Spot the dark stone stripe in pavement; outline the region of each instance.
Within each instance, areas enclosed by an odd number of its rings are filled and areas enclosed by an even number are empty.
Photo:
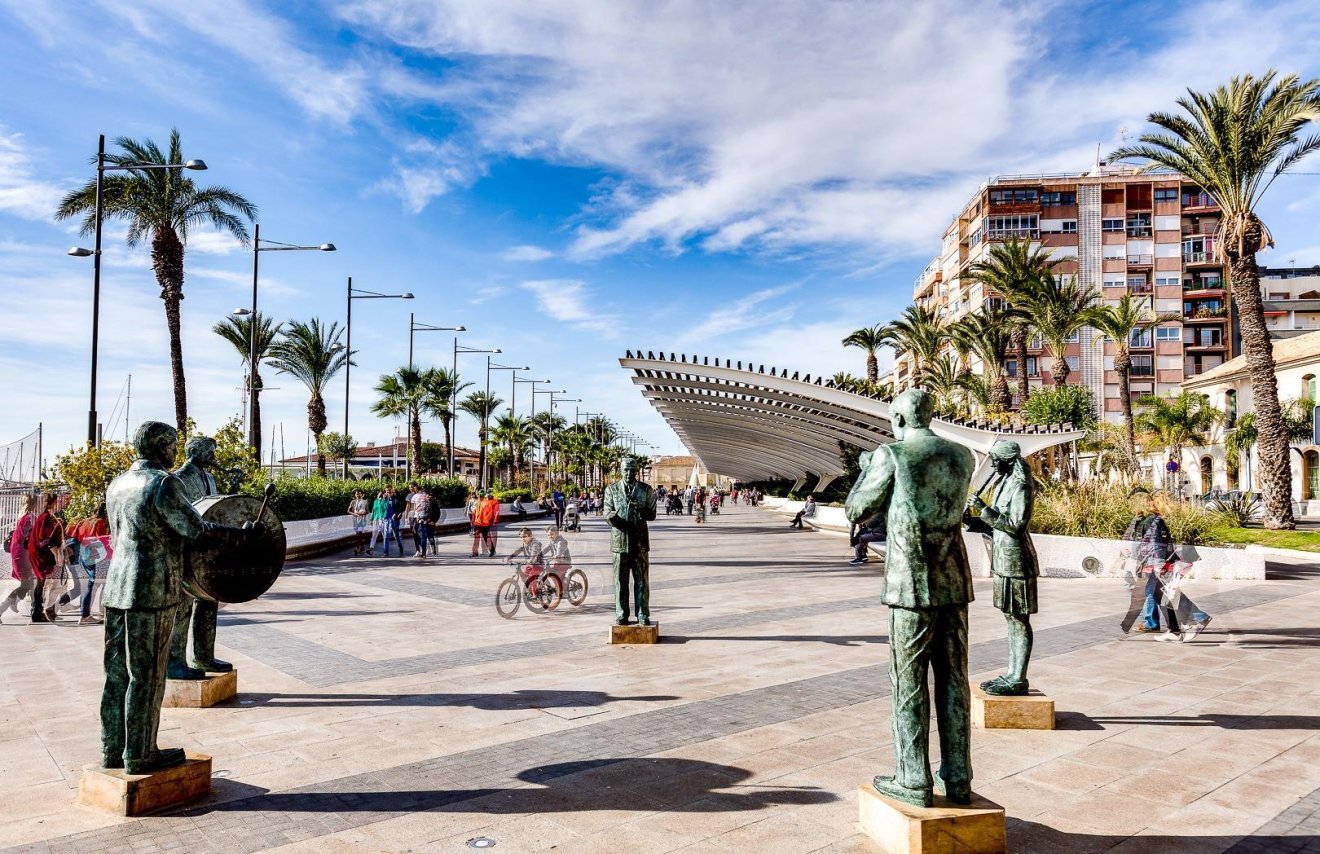
[[[130,850],[141,852],[180,850],[207,852],[256,851],[370,824],[412,812],[436,809],[525,786],[530,778],[537,782],[591,768],[593,763],[620,761],[618,745],[627,745],[632,756],[646,756],[890,695],[886,664],[881,663],[583,725],[554,735],[534,737],[308,785],[283,792],[266,793],[200,807],[179,814],[129,822],[7,850],[19,852]],[[1033,655],[1036,659],[1049,658],[1113,640],[1118,634],[1116,616],[1106,616],[1037,631]],[[1301,586],[1274,583],[1202,597],[1202,605],[1209,613],[1224,613],[1306,593]],[[997,670],[1006,663],[1006,640],[994,640],[971,646],[969,673]],[[1316,813],[1302,808],[1295,827],[1309,826]]]
[[[1224,854],[1320,854],[1320,789],[1316,789],[1228,849]]]

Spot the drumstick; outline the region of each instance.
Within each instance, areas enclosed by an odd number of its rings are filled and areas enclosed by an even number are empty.
[[[255,523],[260,521],[266,510],[270,498],[275,494],[276,488],[275,483],[268,483],[265,488],[263,500],[254,522]]]

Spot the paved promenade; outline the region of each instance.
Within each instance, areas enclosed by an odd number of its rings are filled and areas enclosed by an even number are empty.
[[[850,568],[844,540],[792,529],[773,511],[735,508],[699,527],[688,517],[660,519],[653,525],[652,604],[665,642],[655,647],[609,647],[604,642],[612,616],[607,528],[595,517],[571,541],[576,564],[588,571],[592,590],[585,606],[502,620],[493,607],[503,563],[469,558],[467,541],[448,537],[434,559],[329,557],[292,564],[265,598],[221,610],[220,653],[240,669],[238,701],[208,710],[164,710],[161,742],[214,756],[214,794],[199,806],[156,818],[121,820],[73,804],[81,766],[97,755],[102,638],[100,627],[10,625],[0,626],[0,849],[26,851],[462,852],[483,836],[500,852],[874,852],[856,828],[858,784],[891,768],[885,611],[879,600],[878,564]],[[1042,579],[1031,682],[1056,700],[1060,728],[1054,732],[974,731],[974,789],[1008,809],[1010,851],[1036,854],[1320,851],[1320,566],[1278,563],[1267,582],[1196,582],[1191,594],[1215,620],[1193,644],[1169,644],[1118,632],[1128,593],[1113,579]],[[1006,660],[1003,620],[981,580],[971,612],[971,670],[978,681],[998,672]],[[517,539],[506,527],[499,548],[507,554]]]

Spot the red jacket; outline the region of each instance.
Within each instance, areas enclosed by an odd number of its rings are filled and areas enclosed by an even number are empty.
[[[55,555],[54,549],[62,549],[64,545],[63,526],[59,518],[44,510],[35,520],[29,539],[28,550],[33,569],[38,579],[45,579],[53,574],[58,564]]]
[[[473,524],[478,527],[489,527],[498,523],[500,507],[499,502],[493,498],[486,498],[479,501],[473,516]]]

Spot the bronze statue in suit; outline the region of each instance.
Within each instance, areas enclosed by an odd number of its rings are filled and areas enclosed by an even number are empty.
[[[996,442],[989,454],[997,481],[989,505],[977,493],[969,498],[966,520],[970,531],[991,535],[991,567],[994,583],[994,605],[1006,614],[1009,644],[1009,668],[1004,675],[981,683],[981,688],[991,695],[1027,695],[1030,686],[1026,676],[1033,642],[1030,615],[1038,610],[1037,588],[1038,560],[1029,531],[1034,504],[1034,480],[1021,455],[1020,447],[1015,441]]]
[[[975,463],[969,449],[939,437],[929,429],[934,402],[924,390],[904,391],[891,404],[891,421],[897,442],[880,446],[862,460],[863,468],[844,505],[848,519],[886,533],[885,573],[882,598],[889,607],[890,668],[896,773],[875,778],[874,785],[881,794],[919,806],[930,806],[932,793],[929,751],[930,700],[927,691],[927,670],[933,671],[937,723],[941,752],[940,776],[946,796],[956,803],[970,803],[970,688],[967,677],[967,606],[973,599],[970,567],[962,535],[963,512]]]
[[[123,768],[132,775],[145,773],[184,761],[183,749],[158,749],[157,738],[171,636],[177,610],[186,597],[182,586],[186,546],[204,536],[229,536],[237,543],[247,534],[241,529],[205,522],[191,504],[181,481],[167,469],[175,457],[177,431],[165,423],[148,421],[140,426],[133,440],[139,458],[108,486],[106,502],[113,551],[103,596],[105,610],[105,681],[100,712],[102,727],[102,767]]]
[[[630,457],[623,460],[622,479],[606,486],[603,499],[604,514],[611,527],[611,550],[613,558],[617,625],[628,625],[630,597],[634,605],[639,625],[649,626],[649,532],[647,523],[656,519],[656,497],[650,486],[638,481],[635,460]]]
[[[176,616],[167,671],[168,679],[203,679],[208,672],[226,672],[232,670],[232,664],[215,658],[214,649],[219,605],[214,601],[194,598],[186,594]],[[185,446],[186,462],[174,472],[182,485],[184,494],[191,502],[219,492],[215,477],[209,471],[215,464],[216,440],[205,436],[197,436],[188,440]],[[186,656],[190,627],[193,644],[191,667]]]

